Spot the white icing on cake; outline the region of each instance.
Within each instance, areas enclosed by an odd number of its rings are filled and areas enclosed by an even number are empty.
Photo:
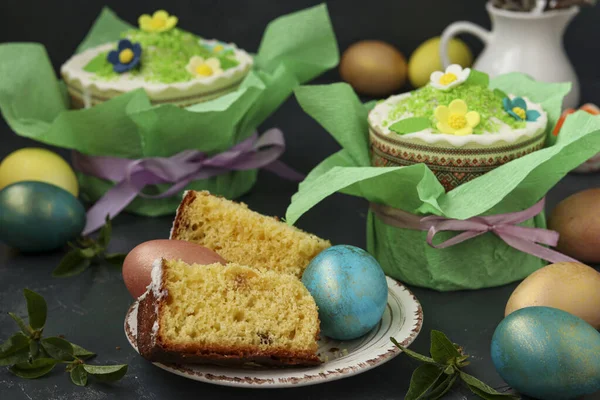
[[[496,119],[494,121],[499,124],[498,132],[485,132],[481,134],[473,134],[462,136],[440,133],[431,128],[409,134],[399,135],[389,129],[389,126],[396,122],[413,116],[413,113],[407,113],[396,119],[390,120],[389,115],[397,103],[411,96],[411,92],[402,94],[393,96],[375,106],[369,114],[368,121],[371,128],[384,135],[395,135],[403,140],[425,142],[429,144],[449,144],[456,147],[461,147],[472,144],[479,145],[488,146],[496,144],[500,142],[512,143],[536,136],[545,130],[548,122],[547,114],[539,104],[532,102],[524,96],[523,98],[526,102],[528,110],[535,110],[540,112],[540,117],[536,121],[526,122],[526,127],[521,129],[515,129],[511,127],[503,122]],[[509,94],[510,99],[515,97]],[[384,127],[384,121],[388,122]]]
[[[82,96],[84,104],[84,108],[90,108],[92,105],[92,97],[91,92],[88,87],[84,87],[83,90],[83,96]]]
[[[166,296],[166,291],[161,290],[162,280],[162,273],[163,271],[162,266],[163,258],[159,258],[154,261],[152,265],[151,276],[151,283],[147,288],[147,292],[143,296],[145,297],[149,291],[153,291],[152,292],[155,298],[155,312],[156,318],[152,328],[151,334],[152,346],[154,346],[156,338],[159,328],[159,320],[158,316],[159,308],[159,300]],[[140,302],[142,299],[140,297]]]
[[[84,105],[92,102],[87,97],[92,95],[109,98],[141,88],[145,90],[151,100],[156,101],[167,101],[196,96],[208,95],[239,84],[250,70],[253,64],[253,59],[249,54],[238,48],[233,43],[227,44],[234,52],[235,57],[240,64],[221,73],[206,77],[197,77],[185,82],[168,83],[149,82],[145,80],[143,76],[136,76],[126,72],[121,74],[117,77],[109,79],[104,79],[84,70],[85,66],[100,53],[115,49],[115,43],[108,43],[87,50],[71,57],[61,68],[61,73],[70,91],[77,91],[83,93]],[[200,39],[201,43],[212,45],[219,43],[218,41]]]

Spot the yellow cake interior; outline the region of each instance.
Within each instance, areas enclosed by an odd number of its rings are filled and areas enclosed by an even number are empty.
[[[318,253],[331,246],[330,242],[309,234],[276,219],[259,214],[248,209],[247,205],[230,201],[220,197],[213,196],[206,192],[196,192],[195,200],[179,210],[178,220],[185,221],[186,228],[181,227],[174,232],[172,239],[184,240],[197,243],[215,251],[228,261],[247,265],[261,269],[289,273],[300,277],[308,264]]]
[[[318,311],[315,302],[301,282],[293,276],[269,271],[261,272],[253,268],[234,264],[189,265],[178,259],[163,262],[161,290],[168,292],[167,301],[162,305],[159,317],[159,334],[161,340],[179,345],[241,349],[250,347],[259,350],[297,352],[304,354],[315,354],[317,350],[316,340],[319,329]]]

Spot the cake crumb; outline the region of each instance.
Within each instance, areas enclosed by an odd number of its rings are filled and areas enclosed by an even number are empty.
[[[341,349],[334,347],[333,347],[329,349],[329,353],[330,352],[334,353],[339,351]]]
[[[117,350],[121,350],[121,347],[120,346],[116,346],[115,349]]]

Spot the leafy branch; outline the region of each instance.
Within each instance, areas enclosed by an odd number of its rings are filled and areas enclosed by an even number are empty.
[[[66,364],[66,371],[70,373],[72,382],[80,386],[85,386],[90,375],[97,380],[105,382],[117,381],[125,375],[128,368],[127,364],[102,366],[86,364],[85,361],[95,356],[94,353],[66,340],[61,337],[42,337],[47,317],[47,303],[42,296],[28,289],[24,289],[24,295],[27,303],[28,317],[28,324],[14,313],[8,313],[19,327],[20,331],[11,336],[8,340],[0,345],[0,366],[10,366],[9,371],[22,378],[31,379],[39,378],[50,373],[57,364]]]
[[[521,399],[517,395],[501,393],[469,374],[465,373],[460,369],[470,364],[468,355],[464,354],[461,347],[451,342],[445,334],[436,330],[431,330],[430,357],[419,354],[400,345],[393,337],[389,339],[407,355],[423,363],[423,364],[416,368],[412,375],[409,390],[404,400],[419,400],[423,399],[434,400],[442,398],[459,379],[467,385],[472,392],[481,398],[489,400]]]
[[[94,264],[106,261],[114,265],[121,266],[125,258],[126,254],[122,253],[106,253],[107,248],[112,234],[112,226],[108,215],[105,224],[101,229],[96,240],[88,237],[79,238],[75,243],[69,243],[71,249],[63,258],[56,269],[51,273],[55,277],[69,277],[77,275],[81,273]]]

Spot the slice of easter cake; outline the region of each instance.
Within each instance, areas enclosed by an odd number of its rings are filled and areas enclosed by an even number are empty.
[[[178,209],[171,233],[170,239],[190,241],[211,249],[230,262],[234,262],[264,270],[273,270],[292,274],[300,278],[304,270],[312,259],[323,250],[331,246],[330,242],[286,224],[273,217],[264,216],[249,209],[246,204],[234,202],[211,194],[207,191],[187,191]]]
[[[152,361],[175,363],[212,363],[228,365],[273,365],[278,366],[315,365],[321,362],[317,355],[318,346],[319,324],[317,306],[306,288],[294,276],[270,271],[261,272],[254,268],[233,264],[191,265],[179,260],[168,261],[160,258],[154,264],[152,271],[152,282],[148,290],[139,300],[138,317],[138,348],[141,355]]]

